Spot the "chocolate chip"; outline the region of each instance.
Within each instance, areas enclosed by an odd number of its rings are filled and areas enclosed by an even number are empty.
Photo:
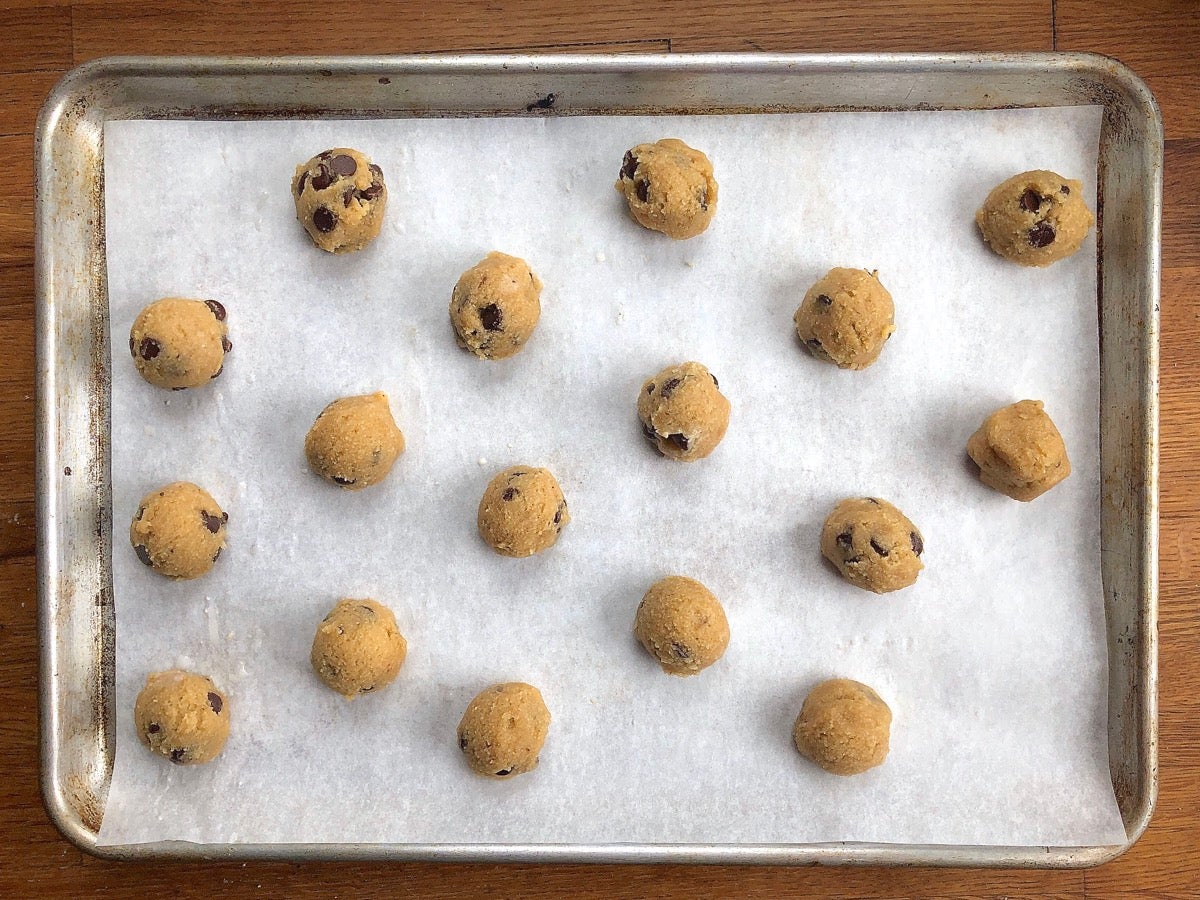
[[[648,202],[649,182],[644,179],[640,179],[635,182],[635,190],[637,198],[642,202]]]
[[[314,189],[318,191],[328,188],[336,179],[336,177],[325,164],[320,164],[316,174],[311,177],[311,183]]]
[[[553,522],[556,526],[561,523],[563,513],[566,509],[565,501],[560,504],[553,517]]]
[[[159,342],[151,337],[144,337],[139,344],[138,349],[138,354],[145,360],[152,360],[160,354],[162,348]]]
[[[493,303],[483,307],[479,311],[480,320],[486,331],[493,332],[498,332],[503,331],[503,313],[501,309],[498,305]]]
[[[646,389],[647,395],[652,395],[656,387],[655,383],[652,382],[648,384]]]
[[[910,533],[910,540],[913,552],[918,556],[922,555],[924,548],[923,539],[919,533],[915,531]]]
[[[323,233],[327,233],[333,230],[337,222],[337,217],[331,210],[323,206],[315,210],[312,217],[314,226]]]
[[[352,186],[346,189],[343,194],[343,205],[348,208],[351,202],[355,197],[356,193],[356,189]]]
[[[520,493],[517,489],[510,487],[504,490],[502,494],[502,500],[507,501],[511,501]]]
[[[332,158],[329,164],[332,171],[341,176],[353,176],[357,170],[357,163],[353,158],[347,155],[337,155]]]
[[[369,201],[374,199],[383,193],[383,185],[377,182],[373,182],[370,186],[357,192],[358,197],[362,200]]]
[[[690,440],[687,435],[680,433],[673,433],[666,436],[666,440],[672,443],[682,451],[687,452],[690,446]]]
[[[349,479],[336,475],[331,476],[331,478],[336,484],[343,486],[348,486],[356,483],[356,479]]]
[[[157,723],[150,723],[147,727],[147,734],[153,734],[158,733],[161,729]]]
[[[625,152],[619,176],[624,179],[633,179],[639,162],[638,158],[630,151]]]
[[[652,442],[656,442],[659,435],[651,426],[645,423],[642,423],[642,432],[645,438],[646,438]]]
[[[326,150],[319,153],[317,158],[327,161],[333,156],[333,150]]]
[[[214,554],[212,558],[212,562],[215,563],[220,556],[223,549],[223,547],[218,547]]]
[[[870,545],[877,554],[882,557],[888,557],[889,553],[886,547],[885,547],[873,538],[870,541]]]
[[[498,777],[502,777],[511,774],[512,770],[511,768],[507,768],[498,771],[494,774]]]
[[[879,500],[875,498],[871,497],[866,497],[866,501],[874,505],[879,505]]]
[[[140,521],[143,517],[146,510],[145,506],[139,506],[139,507],[135,515],[135,521]]]
[[[852,546],[852,531],[846,531],[836,536],[835,543],[840,547],[847,549]]]
[[[374,164],[369,164],[368,168],[370,172],[374,175],[376,179],[382,179],[383,175],[383,171],[378,165]]]
[[[828,295],[824,294],[817,295],[816,301],[819,306],[830,307],[834,300]]]
[[[223,352],[227,353],[232,350],[232,345],[228,338],[222,335],[222,346]]]
[[[1066,185],[1062,185],[1060,188],[1060,192],[1065,195],[1070,195],[1070,188]]]
[[[1021,196],[1019,202],[1022,209],[1031,212],[1036,212],[1041,205],[1042,199],[1036,190],[1031,188],[1026,190]]]
[[[691,653],[689,647],[677,642],[673,642],[671,646],[673,655],[678,658],[686,660],[691,658]]]
[[[131,356],[136,356],[135,345],[132,335],[129,340],[129,348]]]
[[[152,567],[153,565],[147,548],[143,545],[135,545],[134,548],[136,554],[141,562],[147,566]]]
[[[844,559],[844,564],[849,565],[856,564],[860,563],[863,559],[861,555],[858,555]]]
[[[711,377],[715,387],[719,388],[719,383],[715,375],[714,375],[710,373],[710,377]]]
[[[208,692],[207,697],[208,703],[210,707],[215,714],[220,714],[223,708],[223,698],[217,692]]]
[[[367,686],[359,689],[359,693],[367,693],[371,692],[375,690],[375,685]]]
[[[460,750],[465,751],[467,748],[469,741],[467,735],[461,735],[459,738],[459,744]]]
[[[223,511],[221,515],[222,521],[224,522],[228,522],[229,518],[229,517],[228,513]]]
[[[305,187],[308,177],[308,171],[303,172],[298,180],[296,189],[297,197],[301,196]]]
[[[205,511],[201,511],[200,515],[203,523],[207,529],[213,534],[217,534],[223,524],[222,520],[219,516],[213,515]]]
[[[661,390],[660,395],[663,399],[668,399],[679,385],[682,379],[674,376],[664,383]]]
[[[1056,236],[1054,227],[1047,222],[1041,222],[1028,232],[1028,241],[1031,246],[1037,248],[1044,248],[1054,242]]]
[[[205,304],[210,310],[214,316],[219,321],[225,321],[227,316],[226,310],[222,304],[218,301],[212,300],[206,300]]]
[[[185,749],[172,749],[170,755],[170,760],[172,763],[181,764],[184,760],[183,758],[186,752]]]

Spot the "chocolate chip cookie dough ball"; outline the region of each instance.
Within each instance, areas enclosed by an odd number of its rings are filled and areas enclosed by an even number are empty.
[[[551,716],[538,689],[526,683],[512,682],[493,685],[480,693],[470,702],[459,724],[457,734],[459,747],[472,770],[481,775],[501,779],[528,772],[536,767],[548,732]]]
[[[449,311],[458,344],[480,358],[494,360],[507,358],[519,352],[532,335],[540,319],[540,297],[542,283],[523,259],[494,251],[461,275],[452,293]]]
[[[860,269],[833,268],[809,289],[794,316],[796,334],[815,358],[831,362],[844,369],[862,370],[876,361],[888,339],[895,330],[893,300],[874,272]]]
[[[636,612],[634,631],[642,645],[668,674],[680,676],[694,675],[716,662],[724,653],[728,645],[730,634],[727,618],[719,601],[702,583],[683,576],[669,576],[658,581],[646,592]]]
[[[915,582],[923,566],[920,557],[924,549],[923,539],[916,527],[901,511],[888,502],[874,498],[850,498],[838,503],[825,521],[821,537],[821,553],[835,565],[846,580],[857,586],[875,593],[886,593],[906,588]]]
[[[1044,410],[1042,401],[1023,400],[993,412],[967,442],[967,453],[979,467],[979,477],[983,483],[1018,501],[1031,501],[1047,491],[1070,475],[1071,467],[1064,442],[1056,426]]]
[[[228,516],[207,491],[190,482],[175,482],[151,492],[142,498],[130,527],[130,542],[139,559],[154,571],[172,578],[186,580],[198,578],[210,570],[226,544],[226,526]]]
[[[712,453],[725,435],[730,417],[730,403],[720,391],[718,381],[705,366],[696,362],[686,362],[664,369],[643,384],[638,400],[637,409],[644,435],[663,455],[672,459],[689,462],[704,458]]]
[[[705,154],[676,139],[664,139],[653,143],[639,144],[626,152],[615,187],[625,198],[634,219],[643,227],[660,232],[674,239],[685,239],[697,236],[706,230],[716,212],[718,188],[710,161]]]
[[[807,696],[794,726],[793,737],[796,748],[804,756],[826,771],[836,775],[850,775],[859,774],[881,764],[888,754],[892,711],[873,689],[862,683],[847,679],[831,679],[818,684]]]
[[[396,677],[406,657],[407,646],[391,610],[371,599],[341,599],[318,627],[311,648],[310,660],[315,673],[329,688],[351,700],[358,695],[375,691],[391,683]]]
[[[227,335],[226,310],[222,304],[213,300],[204,301],[180,298],[164,298],[150,304],[139,313],[131,328],[129,347],[137,370],[147,382],[158,387],[177,390],[202,386],[221,374],[225,357],[232,347]]]
[[[998,254],[1021,265],[1041,267],[1049,265],[1074,253],[1079,249],[1095,221],[1093,215],[1084,202],[1082,184],[1046,170],[1034,170],[1014,176],[993,189],[976,215],[976,221],[985,241]]]
[[[404,437],[392,416],[386,394],[381,391],[366,395],[345,397],[332,402],[320,413],[306,436],[305,451],[310,467],[315,474],[347,490],[359,490],[377,484],[386,477],[405,448]]]
[[[334,148],[322,152],[297,168],[292,183],[297,217],[317,247],[333,253],[345,253],[360,250],[376,238],[380,232],[386,207],[387,193],[382,170],[359,151],[348,148]]]
[[[230,728],[230,708],[227,698],[209,677],[180,670],[170,670],[149,675],[135,702],[134,717],[137,734],[142,743],[152,751],[177,764],[196,764],[210,761],[220,754],[226,743]]]
[[[567,504],[557,480],[547,469],[524,466],[515,466],[504,470],[493,477],[485,489],[478,508],[477,524],[480,535],[491,548],[501,555],[518,558],[531,556],[553,546],[570,519]]]

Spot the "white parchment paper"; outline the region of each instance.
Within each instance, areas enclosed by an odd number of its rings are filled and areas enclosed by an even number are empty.
[[[1098,108],[990,112],[271,123],[113,122],[105,126],[106,218],[113,353],[112,455],[118,699],[116,762],[100,843],[177,839],[206,842],[800,842],[841,840],[967,844],[1109,844],[1125,839],[1107,771],[1106,660],[1098,533],[1098,365],[1094,236],[1077,255],[1044,271],[1007,264],[981,244],[972,216],[992,185],[1020,170],[1046,167],[1082,179],[1094,208]],[[295,163],[335,144],[361,148],[385,169],[391,195],[383,234],[367,251],[337,258],[314,249],[296,221],[288,186]],[[812,360],[796,343],[790,318],[807,286],[834,265],[876,268],[896,300],[898,329],[876,366],[855,374]],[[720,210],[706,235],[678,244],[633,224],[612,186],[625,148],[673,135],[709,153],[720,183]],[[526,258],[545,283],[542,324],[524,351],[508,362],[484,363],[455,348],[446,310],[457,275],[493,248]],[[126,353],[128,328],[142,305],[167,294],[219,299],[228,308],[232,350],[221,378],[202,390],[166,393],[141,382]],[[923,530],[926,568],[914,588],[880,598],[846,585],[818,555],[819,524],[839,497],[865,494],[891,499]],[[1033,504],[1016,503],[980,485],[964,454],[965,440],[993,408],[1026,397],[1043,399],[1069,445],[1075,474]],[[132,728],[132,703],[148,672],[176,665],[210,673],[232,698],[233,734],[218,763],[175,768],[141,748]],[[230,514],[229,547],[211,574],[193,583],[170,583],[140,566],[123,533],[143,493],[177,478],[204,484]],[[794,752],[790,728],[807,689],[830,675],[871,683],[894,709],[891,753],[885,765],[854,779],[825,775]],[[315,626],[340,596],[371,596],[393,607],[410,646],[406,666],[390,688],[348,704],[318,683],[307,661]],[[308,473],[301,446],[312,420],[332,398],[385,389],[409,446],[386,483],[358,495],[338,491]],[[726,605],[733,639],[722,661],[693,679],[665,677],[632,638],[632,615],[647,585],[670,572],[702,579]],[[658,458],[640,436],[634,408],[641,381],[665,365],[693,358],[709,365],[734,407],[727,439],[709,460],[686,466]],[[554,721],[536,773],[498,784],[471,775],[457,750],[454,727],[471,696],[496,680],[527,680],[542,688]],[[549,466],[561,481],[574,519],[553,551],[525,561],[498,558],[480,542],[473,525],[479,494],[494,471],[514,463]]]

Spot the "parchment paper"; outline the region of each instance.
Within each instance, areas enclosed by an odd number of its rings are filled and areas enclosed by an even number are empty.
[[[1040,271],[998,259],[979,241],[972,214],[994,184],[1020,170],[1047,167],[1081,179],[1094,209],[1098,108],[998,112],[248,123],[114,122],[106,125],[106,214],[113,357],[114,586],[117,608],[117,752],[100,843],[177,839],[205,842],[798,842],[839,840],[984,844],[1107,844],[1124,840],[1107,768],[1106,656],[1098,536],[1098,364],[1094,236],[1075,257]],[[383,234],[367,251],[337,258],[314,249],[296,221],[288,188],[294,165],[335,144],[361,148],[385,169],[391,197]],[[833,265],[875,267],[896,300],[898,329],[876,366],[855,374],[813,360],[796,344],[790,318],[807,286]],[[706,235],[679,244],[634,225],[612,187],[624,149],[673,135],[709,153],[721,186],[719,213]],[[494,248],[525,257],[545,283],[542,324],[524,351],[508,362],[484,363],[455,348],[447,318],[448,296],[459,273]],[[126,352],[129,325],[142,305],[165,294],[219,299],[228,309],[233,349],[221,378],[202,390],[169,394],[141,382]],[[846,585],[818,555],[819,524],[839,497],[865,493],[892,500],[924,531],[926,568],[914,588],[880,598]],[[213,765],[175,768],[141,748],[132,729],[132,703],[148,672],[178,665],[208,673],[230,694],[234,726],[225,754]],[[1069,445],[1075,474],[1034,504],[1018,504],[980,485],[964,453],[965,440],[993,408],[1026,397],[1043,399]],[[230,514],[229,547],[211,574],[193,583],[169,583],[140,565],[123,534],[142,494],[176,478],[204,484]],[[790,728],[807,689],[830,675],[871,683],[894,709],[891,754],[883,766],[854,779],[825,775],[794,752]],[[387,482],[360,494],[339,492],[306,471],[302,439],[317,413],[335,396],[385,389],[409,446]],[[392,687],[349,704],[318,683],[307,661],[316,624],[340,596],[371,596],[392,607],[409,642],[408,661]],[[647,585],[670,572],[702,579],[726,605],[733,641],[721,662],[691,680],[665,677],[632,638],[632,615]],[[633,408],[643,378],[687,358],[707,363],[734,407],[728,437],[712,457],[692,466],[659,459],[642,439]],[[537,772],[501,784],[472,776],[455,746],[455,726],[471,696],[496,680],[527,680],[541,687],[554,718]],[[493,472],[514,463],[549,466],[561,481],[574,519],[553,551],[525,561],[496,557],[475,534],[477,500]]]

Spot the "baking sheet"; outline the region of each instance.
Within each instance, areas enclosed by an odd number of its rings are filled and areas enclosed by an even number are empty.
[[[117,605],[117,753],[100,844],[176,839],[203,842],[813,842],[835,840],[962,844],[1119,844],[1125,839],[1107,770],[1106,652],[1099,564],[1095,244],[1044,272],[1008,265],[979,244],[972,213],[992,185],[1018,170],[1045,166],[1082,179],[1094,208],[1098,108],[947,113],[263,123],[111,122],[105,128],[106,215],[113,350],[114,591]],[[313,249],[295,220],[287,187],[293,165],[334,144],[360,147],[385,168],[391,199],[382,237],[364,253],[332,258]],[[796,346],[789,319],[806,287],[832,265],[875,267],[897,302],[898,331],[874,368],[850,374],[812,360]],[[704,237],[675,244],[630,222],[612,185],[624,148],[670,134],[708,151],[721,184],[720,212]],[[202,391],[164,394],[140,382],[125,352],[128,327],[141,305],[167,293],[217,298],[227,305],[234,348],[221,379]],[[818,527],[835,500],[874,493],[898,504],[925,534],[927,568],[914,588],[881,599],[845,585],[818,556]],[[455,349],[445,312],[457,274],[494,248],[525,257],[546,284],[538,334],[514,360],[485,364]],[[993,407],[1027,396],[1044,399],[1070,446],[1074,476],[1034,504],[1016,504],[980,486],[963,455],[964,440]],[[231,694],[235,729],[220,763],[191,769],[164,765],[137,744],[130,709],[147,671],[179,665],[208,672]],[[200,582],[170,584],[141,567],[121,536],[141,494],[178,477],[203,483],[231,514],[229,549]],[[791,749],[790,725],[808,687],[833,674],[870,682],[893,707],[892,751],[885,766],[852,780],[821,774]],[[306,472],[301,445],[310,422],[330,398],[386,389],[409,446],[389,481],[360,495],[339,493]],[[373,596],[395,609],[410,651],[399,680],[384,692],[348,704],[319,685],[306,660],[315,625],[339,596]],[[631,637],[631,616],[646,585],[672,571],[700,578],[725,602],[734,638],[723,661],[693,680],[664,677]],[[710,365],[735,408],[728,437],[711,459],[688,467],[657,458],[641,438],[633,410],[640,381],[666,364],[694,357]],[[469,775],[453,733],[468,699],[488,682],[523,679],[540,686],[555,719],[536,774],[498,784]],[[502,560],[481,544],[473,528],[477,498],[492,472],[515,462],[550,466],[566,491],[574,519],[553,551],[531,560]]]

